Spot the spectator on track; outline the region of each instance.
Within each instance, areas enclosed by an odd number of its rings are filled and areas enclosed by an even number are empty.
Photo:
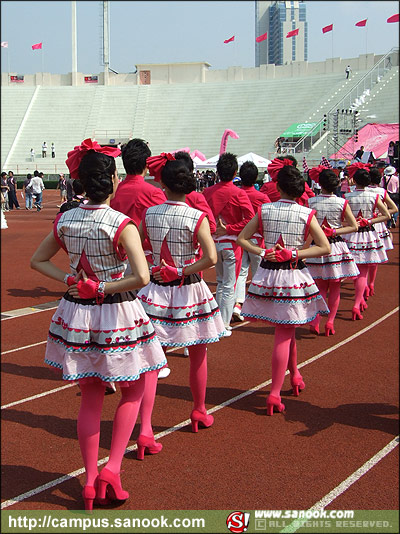
[[[66,201],[67,199],[67,183],[63,173],[60,173],[59,178],[59,180],[56,189],[60,189],[60,203],[61,204],[56,207],[60,207],[62,203]]]
[[[230,323],[235,303],[235,289],[241,266],[242,251],[236,242],[238,235],[247,223],[254,215],[253,208],[246,192],[235,186],[233,182],[238,170],[238,164],[236,156],[227,152],[220,155],[217,165],[217,172],[220,182],[206,189],[203,194],[211,208],[217,224],[217,228],[213,236],[217,251],[216,277],[217,281],[216,298],[228,336],[233,332]]]
[[[35,201],[35,206],[38,212],[42,210],[42,205],[43,191],[45,188],[42,177],[43,177],[43,173],[39,173],[39,172],[35,170],[34,175],[31,181],[32,187],[32,194]]]
[[[32,176],[29,172],[23,185],[23,193],[25,197],[25,206],[26,210],[31,210],[32,208],[33,194],[31,180],[32,182]]]
[[[13,210],[14,205],[16,209],[20,209],[19,203],[17,197],[17,183],[15,179],[13,171],[9,171],[7,180],[7,184],[9,188],[8,196],[9,208],[11,210]]]
[[[89,199],[89,203],[61,214],[56,219],[54,228],[42,242],[31,259],[31,267],[48,277],[65,283],[68,287],[51,322],[44,362],[63,371],[63,379],[70,381],[80,380],[81,402],[77,424],[79,443],[85,467],[86,481],[82,494],[86,510],[92,510],[94,501],[99,504],[107,504],[112,500],[126,500],[130,495],[122,489],[120,477],[121,465],[127,445],[133,430],[146,385],[143,376],[154,373],[166,363],[165,355],[155,335],[153,327],[140,302],[132,292],[146,285],[149,280],[149,272],[137,229],[129,218],[111,208],[109,204],[118,186],[118,178],[114,156],[120,155],[119,149],[101,146],[87,138],[81,145],[68,153],[67,165],[73,178],[79,177]],[[98,474],[98,462],[101,414],[106,384],[112,381],[120,385],[122,398],[115,412],[109,457],[106,466]],[[51,258],[63,247],[70,258],[70,272],[66,273],[51,262]],[[132,266],[130,275],[124,276],[128,260]]]
[[[2,204],[2,211],[9,211],[8,195],[9,191],[9,187],[7,183],[7,173],[2,171],[1,176],[1,192],[3,196],[4,201]]]

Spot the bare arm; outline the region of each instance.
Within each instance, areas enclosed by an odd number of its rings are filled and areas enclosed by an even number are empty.
[[[257,213],[247,224],[240,233],[237,239],[237,243],[245,250],[256,255],[259,255],[265,250],[250,241],[251,237],[258,231],[259,223],[259,218]]]
[[[336,229],[336,235],[341,235],[356,232],[358,228],[358,224],[353,214],[349,205],[350,204],[347,204],[345,209],[344,216],[344,220],[346,224],[340,228]]]
[[[30,262],[31,268],[50,278],[63,282],[66,272],[61,270],[50,261],[53,256],[59,251],[61,247],[54,237],[53,232],[50,232],[41,243],[33,255]]]
[[[388,209],[390,215],[391,215],[398,212],[398,209],[395,203],[391,198],[387,192],[386,198],[385,196],[384,202]]]
[[[379,197],[376,206],[377,208],[381,214],[380,216],[369,219],[369,223],[373,225],[374,224],[380,222],[385,222],[385,221],[390,219],[390,214],[386,206]]]

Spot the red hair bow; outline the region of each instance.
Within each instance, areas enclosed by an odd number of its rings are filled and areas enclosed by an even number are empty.
[[[356,171],[360,169],[364,169],[368,171],[369,173],[369,171],[372,166],[370,163],[356,162],[347,167],[347,170],[350,178],[354,178],[353,177]]]
[[[161,153],[160,155],[148,157],[146,161],[146,164],[149,170],[150,175],[153,176],[156,182],[160,182],[161,178],[161,173],[163,168],[168,161],[175,160],[175,157],[170,153]]]
[[[68,152],[67,156],[67,160],[65,162],[70,172],[71,179],[75,179],[79,178],[78,171],[79,166],[82,159],[87,153],[88,151],[93,150],[96,152],[104,154],[115,158],[121,154],[121,150],[119,148],[107,146],[101,147],[97,142],[92,140],[89,138],[83,141],[80,146],[75,146],[73,150]]]
[[[276,158],[271,161],[272,162],[268,165],[267,169],[272,181],[276,182],[277,180],[277,175],[280,170],[285,166],[289,165],[292,166],[293,164],[292,160],[286,158],[282,160]]]
[[[319,176],[322,171],[327,169],[328,168],[322,165],[318,165],[317,167],[314,167],[309,170],[309,176],[314,182],[319,183]]]

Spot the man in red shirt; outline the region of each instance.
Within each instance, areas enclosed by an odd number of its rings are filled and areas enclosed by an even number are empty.
[[[253,277],[261,261],[261,257],[243,250],[242,261],[240,273],[237,281],[235,293],[235,304],[232,317],[233,320],[243,321],[244,319],[241,313],[241,307],[245,299],[246,283],[248,275],[249,267],[251,267],[251,273]],[[258,168],[252,161],[246,161],[241,166],[239,173],[242,185],[242,190],[246,192],[251,203],[255,213],[257,213],[259,207],[264,203],[271,202],[267,194],[257,190],[254,186],[258,177]],[[251,241],[262,248],[265,248],[263,238],[258,232],[252,237]]]
[[[216,277],[217,281],[216,300],[219,306],[225,326],[229,336],[231,332],[230,324],[235,300],[235,288],[241,265],[242,249],[236,243],[237,236],[254,215],[254,210],[246,193],[232,183],[237,173],[238,165],[236,156],[230,153],[224,153],[219,158],[217,165],[217,172],[220,182],[205,189],[203,193],[212,211],[218,226],[213,236],[217,251]]]

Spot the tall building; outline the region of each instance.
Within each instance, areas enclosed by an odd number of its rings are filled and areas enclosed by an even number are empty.
[[[308,61],[308,25],[306,19],[306,6],[304,1],[270,1],[256,0],[255,19],[256,37],[267,32],[267,39],[259,43],[256,43],[255,52],[255,66],[257,67],[263,64],[269,64],[284,65],[294,61]],[[297,36],[286,38],[287,33],[296,29],[300,30]]]

